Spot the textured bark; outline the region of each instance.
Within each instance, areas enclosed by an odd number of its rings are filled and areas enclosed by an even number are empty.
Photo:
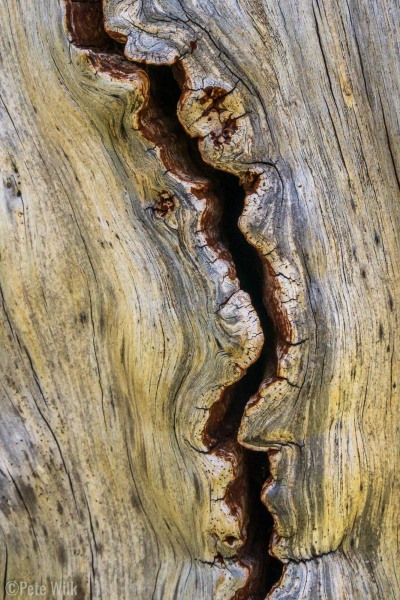
[[[8,582],[46,582],[46,597],[53,597],[50,583],[68,579],[76,585],[78,598],[203,599],[392,599],[399,599],[399,356],[398,345],[400,229],[399,165],[400,9],[397,2],[318,0],[203,0],[102,0],[0,0],[1,103],[0,110],[2,193],[0,224],[1,348],[0,496],[1,564],[6,599]],[[261,496],[275,523],[269,551],[285,564],[281,578],[271,590],[273,564],[267,556],[269,539],[255,495],[254,473],[268,452],[271,472]],[[233,175],[247,192],[239,221],[242,236],[232,228],[232,213],[238,207]],[[256,283],[245,292],[246,268],[258,282],[265,309],[258,305]],[[177,111],[169,67],[181,89]]]

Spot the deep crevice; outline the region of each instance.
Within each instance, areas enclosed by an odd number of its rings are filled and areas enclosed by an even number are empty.
[[[258,252],[246,239],[238,227],[238,221],[244,209],[245,192],[237,176],[212,167],[203,161],[198,146],[198,140],[190,137],[184,130],[177,117],[177,107],[181,92],[180,87],[174,77],[173,68],[164,66],[148,66],[146,70],[150,79],[153,100],[162,113],[174,122],[174,129],[186,138],[185,145],[191,161],[209,180],[212,188],[223,208],[219,226],[220,239],[231,253],[241,288],[249,294],[252,304],[258,315],[265,338],[264,344],[259,358],[248,368],[246,374],[235,384],[225,390],[227,406],[220,420],[217,416],[216,425],[211,418],[208,427],[208,437],[214,440],[216,445],[237,440],[237,434],[246,405],[251,396],[256,393],[267,374],[276,372],[276,336],[274,326],[264,304],[264,270],[262,260]],[[269,477],[269,462],[267,453],[244,449],[250,500],[252,507],[248,529],[248,540],[244,552],[254,555],[261,564],[257,590],[252,590],[251,596],[252,600],[264,599],[269,590],[280,580],[283,567],[282,562],[268,555],[268,542],[271,536],[273,527],[273,519],[260,499],[262,486]],[[216,413],[220,412],[219,402],[215,407]]]
[[[164,66],[151,66],[141,64],[137,66],[146,71],[150,79],[151,102],[165,121],[165,125],[171,133],[179,138],[179,150],[185,154],[184,162],[191,163],[196,171],[206,177],[210,184],[210,189],[216,196],[222,207],[219,229],[220,239],[230,251],[241,289],[247,292],[259,317],[265,340],[260,356],[237,383],[227,388],[223,399],[214,406],[215,416],[210,417],[206,434],[209,439],[213,439],[216,446],[230,442],[237,443],[237,433],[248,399],[255,394],[266,375],[276,371],[276,335],[272,321],[268,315],[264,302],[264,271],[261,257],[257,251],[246,239],[238,227],[238,220],[243,211],[245,192],[236,176],[212,167],[203,161],[198,146],[198,140],[190,137],[184,130],[177,117],[177,106],[182,91],[178,83],[180,76],[176,68]],[[235,594],[235,600],[262,600],[282,576],[283,564],[268,555],[268,546],[273,527],[273,519],[260,499],[261,489],[269,474],[268,453],[244,450],[248,484],[246,491],[250,497],[248,540],[238,556],[246,562],[246,558],[257,562],[256,580]],[[123,46],[111,39],[99,25],[100,0],[92,0],[89,16],[81,2],[67,0],[67,24],[76,45],[123,58]],[[227,494],[241,493],[234,489],[234,483]],[[89,27],[90,19],[94,20],[94,26]]]

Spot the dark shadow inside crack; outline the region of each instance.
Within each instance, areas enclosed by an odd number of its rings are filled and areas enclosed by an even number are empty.
[[[265,339],[260,356],[247,370],[246,374],[235,384],[226,389],[227,401],[222,409],[215,404],[216,418],[210,420],[208,436],[214,440],[216,445],[237,440],[237,434],[246,405],[251,396],[256,393],[267,374],[276,372],[276,337],[273,324],[264,305],[264,272],[262,260],[256,249],[248,243],[238,226],[238,221],[244,207],[245,191],[236,176],[212,167],[203,161],[198,146],[198,140],[190,137],[184,130],[177,117],[177,107],[181,92],[180,87],[174,77],[172,68],[163,66],[147,66],[146,70],[149,76],[152,99],[158,110],[168,121],[172,132],[179,137],[182,151],[186,152],[191,164],[210,182],[211,188],[221,204],[222,210],[219,226],[220,239],[229,250],[240,282],[240,287],[249,294],[252,304],[258,315]],[[261,600],[280,579],[283,567],[282,563],[268,554],[268,544],[273,530],[273,519],[260,499],[261,488],[269,476],[269,461],[266,453],[244,450],[251,509],[248,528],[248,540],[242,552],[258,562],[258,584],[251,590],[251,600]]]
[[[192,138],[185,132],[178,119],[177,110],[181,89],[174,76],[174,68],[163,66],[137,65],[147,72],[150,81],[151,101],[158,119],[162,119],[164,127],[174,139],[184,162],[190,165],[190,169],[203,175],[210,183],[210,187],[221,206],[219,229],[220,239],[229,250],[240,282],[240,287],[249,294],[253,306],[259,317],[265,340],[260,356],[237,383],[227,388],[222,404],[215,407],[215,418],[210,418],[207,434],[209,438],[215,440],[215,445],[231,442],[237,443],[237,433],[248,399],[255,394],[266,375],[276,370],[276,337],[273,324],[264,305],[264,273],[262,261],[256,249],[248,243],[238,226],[238,220],[243,210],[245,194],[238,177],[210,166],[203,161],[198,146],[198,140]],[[272,517],[260,500],[261,489],[270,472],[267,453],[244,450],[247,480],[247,491],[250,501],[248,532],[246,543],[237,558],[257,563],[256,580],[235,595],[235,600],[262,600],[282,576],[283,564],[268,555],[268,546],[273,526]],[[101,2],[94,0],[91,5],[67,0],[67,24],[75,44],[96,51],[123,57],[123,46],[111,39],[100,25],[102,21]],[[164,135],[157,143],[168,145],[168,138]],[[153,118],[151,111],[147,118]]]

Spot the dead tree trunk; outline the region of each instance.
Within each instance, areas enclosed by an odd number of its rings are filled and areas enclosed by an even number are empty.
[[[399,358],[400,238],[399,155],[400,9],[398,1],[356,0],[201,0],[0,0],[1,39],[0,112],[2,195],[0,206],[1,375],[0,474],[1,565],[5,598],[28,595],[27,586],[42,585],[42,597],[72,596],[82,599],[270,599],[399,600]],[[281,576],[267,546],[284,565]],[[268,511],[275,523],[270,537]]]

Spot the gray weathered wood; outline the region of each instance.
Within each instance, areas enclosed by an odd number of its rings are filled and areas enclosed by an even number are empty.
[[[98,1],[1,0],[0,161],[3,180],[0,223],[1,347],[1,567],[6,581],[46,582],[49,599],[52,582],[69,579],[78,586],[78,598],[203,599],[260,598],[265,562],[250,539],[253,508],[243,448],[269,453],[271,476],[263,488],[263,499],[275,519],[271,550],[285,565],[281,580],[267,596],[272,599],[399,599],[399,354],[398,345],[400,230],[399,165],[399,2],[316,0],[205,0],[200,3],[186,0],[103,0],[106,36]],[[197,139],[204,162],[239,177],[247,193],[239,225],[248,243],[256,248],[264,265],[264,301],[275,328],[276,365],[266,362],[264,381],[245,409],[237,439],[213,439],[210,423],[223,422],[231,388],[260,355],[264,337],[257,314],[239,281],[218,224],[223,204],[209,177],[191,159],[185,136],[155,98],[146,64],[173,65],[182,90],[177,114],[188,135]]]

